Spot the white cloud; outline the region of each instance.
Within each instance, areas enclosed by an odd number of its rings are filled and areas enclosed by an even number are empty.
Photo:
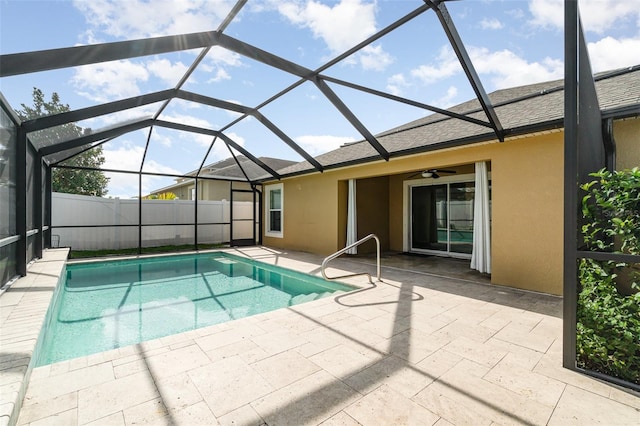
[[[187,100],[177,98],[173,98],[171,101],[171,105],[180,108],[188,110],[195,110],[200,109],[202,108],[202,104],[195,102]]]
[[[359,60],[363,69],[380,71],[384,69],[393,62],[393,57],[384,51],[380,45],[375,46],[369,45],[364,48],[359,52],[358,57]]]
[[[231,79],[231,77],[226,70],[222,68],[218,68],[214,74],[214,76],[210,78],[207,82],[208,83],[214,83],[222,81]]]
[[[562,78],[564,74],[563,60],[553,59],[548,57],[540,62],[530,62],[507,49],[492,52],[485,48],[470,47],[469,50],[470,57],[478,73],[493,75],[491,80],[495,88],[505,88]]]
[[[89,127],[95,131],[113,125],[140,119],[153,117],[161,105],[161,102],[124,110],[93,118],[80,122],[81,127]]]
[[[162,114],[160,118],[164,120],[177,123],[209,129],[213,128],[212,124],[207,121],[207,120],[192,116],[172,113],[173,114]]]
[[[120,147],[110,149],[105,146],[103,150],[103,154],[105,158],[104,168],[139,171],[144,152],[144,148],[140,146],[136,146],[125,141]],[[138,178],[134,175],[123,173],[107,173],[110,179],[108,187],[108,195],[112,197],[130,198],[138,196]],[[145,161],[144,171],[159,173],[180,174],[180,172],[168,166],[165,166],[155,161]],[[147,193],[154,188],[154,183],[163,178],[151,176],[145,176],[143,180],[143,194]]]
[[[524,17],[525,15],[523,10],[518,8],[519,9],[506,10],[505,13],[506,14],[514,19],[520,19]]]
[[[236,53],[223,48],[219,46],[213,46],[207,54],[206,59],[212,64],[219,65],[234,66],[234,67],[242,65],[241,56]],[[214,69],[209,68],[209,72]]]
[[[231,75],[228,73],[227,68],[232,67],[239,67],[243,66],[242,57],[236,53],[225,49],[215,45],[209,52],[206,57],[206,59],[198,68],[198,72],[204,72],[207,83],[217,83],[232,79]]]
[[[241,116],[242,114],[243,113],[239,113],[232,110],[228,110],[224,109],[225,113],[230,117],[234,118],[234,119]],[[237,100],[233,99],[227,99],[224,101],[238,105],[243,105],[243,103]]]
[[[563,28],[564,24],[564,11],[563,0],[531,0],[529,3],[529,10],[534,19],[530,20],[533,25],[543,27],[555,27],[559,29]]]
[[[209,163],[220,160],[228,158],[230,155],[229,150],[226,145],[224,141],[219,137],[214,144],[212,149],[208,157],[206,162]],[[235,143],[243,147],[245,146],[245,139],[241,136],[233,132],[225,132],[225,135],[231,139]],[[212,137],[209,141],[210,144],[213,139]]]
[[[245,146],[245,139],[241,136],[233,132],[225,132],[225,134],[237,144],[243,147]],[[229,155],[225,155],[227,156],[221,158],[225,158]]]
[[[118,38],[132,39],[171,34],[179,34],[211,30],[215,30],[235,2],[231,0],[94,0],[90,1],[82,0],[74,0],[73,4],[83,15],[94,31],[103,33]]]
[[[282,2],[278,10],[293,23],[310,29],[313,33],[314,37],[323,39],[333,53],[341,53],[372,34],[376,32],[375,15],[375,3],[363,3],[359,0],[343,0],[332,7],[312,0],[302,5],[291,2]]]
[[[147,62],[148,71],[165,81],[169,86],[174,87],[183,76],[189,67],[181,62],[172,63],[167,59],[155,59]]]
[[[165,135],[161,132],[157,130],[157,128],[153,128],[155,129],[152,133],[151,138],[151,143],[158,143],[163,146],[168,148],[172,146],[173,139],[168,136]]]
[[[593,72],[603,71],[640,64],[640,37],[636,38],[629,38],[617,39],[610,37],[606,37],[594,43],[588,43],[589,57],[592,67]]]
[[[445,45],[441,48],[438,56],[436,65],[422,65],[412,70],[411,75],[426,84],[430,84],[449,77],[456,74],[462,70],[458,60],[455,54],[451,48]]]
[[[409,87],[409,84],[405,78],[404,74],[400,73],[399,74],[395,74],[388,78],[386,87],[388,91],[392,94],[397,96],[401,96],[405,88]]]
[[[161,115],[160,119],[167,121],[207,129],[214,129],[214,126],[206,120],[192,116],[172,113],[173,114]],[[180,139],[192,142],[196,142],[199,146],[208,148],[214,136],[203,134],[180,131],[177,131],[177,134]]]
[[[621,21],[627,19],[638,19],[640,16],[640,9],[637,0],[580,0],[579,5],[581,19],[584,26],[585,30],[600,33],[612,28]],[[564,26],[564,0],[529,0],[529,10],[533,17],[531,23],[536,26],[545,27],[553,27],[561,30]]]
[[[138,83],[147,81],[149,77],[149,73],[143,65],[126,60],[115,61],[78,67],[74,68],[74,74],[71,81],[81,95],[97,102],[105,102],[139,95],[141,93]]]
[[[503,28],[503,24],[496,18],[489,19],[485,18],[480,21],[480,27],[483,29],[496,30],[501,29]]]
[[[308,153],[312,156],[315,156],[338,148],[345,143],[354,142],[356,139],[349,137],[334,136],[328,135],[304,135],[295,138],[295,141]]]
[[[562,60],[554,59],[548,57],[539,62],[535,61],[531,62],[509,50],[491,51],[487,48],[468,46],[468,52],[477,73],[491,76],[492,87],[485,87],[488,91],[497,88],[503,88],[562,78],[564,70]],[[462,73],[462,69],[455,54],[448,46],[442,47],[435,63],[422,65],[411,71],[411,76],[424,84],[430,84]],[[393,90],[399,90],[404,86],[410,85],[401,74],[391,78],[387,87]],[[438,102],[448,103],[446,97]],[[452,99],[455,94],[450,93]]]
[[[442,97],[431,102],[432,105],[437,106],[441,108],[448,108],[456,104],[456,98],[458,94],[458,89],[454,86],[450,86],[447,90],[446,94]]]

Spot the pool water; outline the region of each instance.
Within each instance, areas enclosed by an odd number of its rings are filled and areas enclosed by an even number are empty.
[[[322,298],[340,292],[352,291],[353,287],[308,275],[223,253],[209,253],[74,264],[66,265],[66,276],[57,289],[41,338],[37,359],[38,366],[87,355],[253,315]]]

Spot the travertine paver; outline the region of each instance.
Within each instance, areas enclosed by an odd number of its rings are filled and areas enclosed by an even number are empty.
[[[357,421],[362,424],[407,425],[433,425],[439,418],[439,416],[420,405],[401,395],[386,385],[383,385],[363,397],[345,409],[345,412]]]
[[[16,281],[5,291],[0,294],[0,425],[15,424],[19,412],[31,371],[29,363],[35,349],[37,338],[68,253],[68,249],[49,250],[44,253],[43,258],[29,266],[27,276]]]
[[[640,397],[561,367],[561,299],[438,276],[383,267],[384,283],[368,284],[365,278],[350,279],[363,290],[285,309],[34,369],[18,421],[22,425],[129,425],[136,424],[167,425],[359,425],[406,424],[446,426],[508,424],[545,425],[585,424],[640,425]],[[34,336],[32,313],[47,308],[38,292],[14,292],[0,298],[3,352],[0,391],[18,398],[20,384],[15,381],[25,373]],[[321,259],[306,253],[284,253],[269,249],[249,248],[235,251],[280,266],[317,273]],[[375,266],[339,259],[332,263],[342,268],[329,273],[358,272]],[[7,401],[0,412],[8,419],[14,404]],[[21,305],[34,295],[34,306]],[[34,277],[29,277],[28,285],[39,285]]]

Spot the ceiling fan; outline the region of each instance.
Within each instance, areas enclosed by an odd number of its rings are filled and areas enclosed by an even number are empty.
[[[455,170],[437,169],[426,169],[428,170],[421,171],[409,176],[409,179],[414,177],[420,175],[424,178],[431,178],[435,179],[439,178],[441,173],[446,173],[455,174],[456,172]]]

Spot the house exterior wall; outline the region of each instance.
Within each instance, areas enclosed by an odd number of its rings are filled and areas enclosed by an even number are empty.
[[[614,121],[614,137],[616,144],[616,170],[630,169],[634,167],[640,167],[640,117],[633,119]]]
[[[198,184],[198,199],[203,200],[230,200],[230,189],[231,181],[199,179]],[[192,200],[191,192],[195,185],[195,180],[192,179],[184,182],[182,185],[177,185],[165,191],[159,190],[150,194],[159,194],[165,192],[173,192],[180,200]],[[243,190],[251,190],[251,186],[245,182],[233,182],[233,188]],[[252,201],[252,194],[245,195],[237,192],[233,197],[238,201]]]
[[[325,173],[301,176],[294,179],[283,179],[283,238],[269,237],[263,234],[263,243],[268,246],[322,254],[328,254],[336,251],[338,246],[338,235],[339,211],[346,217],[346,205],[341,205],[339,210],[339,190],[341,173]],[[268,218],[267,213],[263,217]],[[266,201],[262,204],[267,206]],[[265,194],[267,187],[265,183]]]
[[[389,176],[381,176],[372,178],[356,180],[356,193],[357,227],[357,238],[360,239],[372,233],[376,234],[380,240],[381,250],[389,250],[389,182]],[[358,253],[375,253],[376,249],[376,242],[372,240],[362,244],[358,248]]]
[[[465,170],[476,161],[489,161],[491,166],[492,192],[492,283],[558,295],[562,294],[563,264],[564,132],[557,131],[507,141],[503,143],[494,142],[444,150],[366,164],[284,179],[284,238],[264,238],[265,245],[326,255],[345,247],[347,181],[351,177],[358,180],[359,235],[372,232],[382,235],[386,241],[382,246],[394,251],[403,251],[403,236],[407,233],[403,224],[403,182],[415,172],[429,168],[447,168],[465,165]],[[614,133],[617,144],[617,156],[618,168],[628,168],[640,165],[640,119],[615,122]]]
[[[190,200],[191,198],[191,191],[190,187],[192,187],[194,183],[189,183],[191,184],[185,184],[185,185],[178,188],[175,188],[169,192],[173,192],[176,196],[178,198],[181,200]]]

